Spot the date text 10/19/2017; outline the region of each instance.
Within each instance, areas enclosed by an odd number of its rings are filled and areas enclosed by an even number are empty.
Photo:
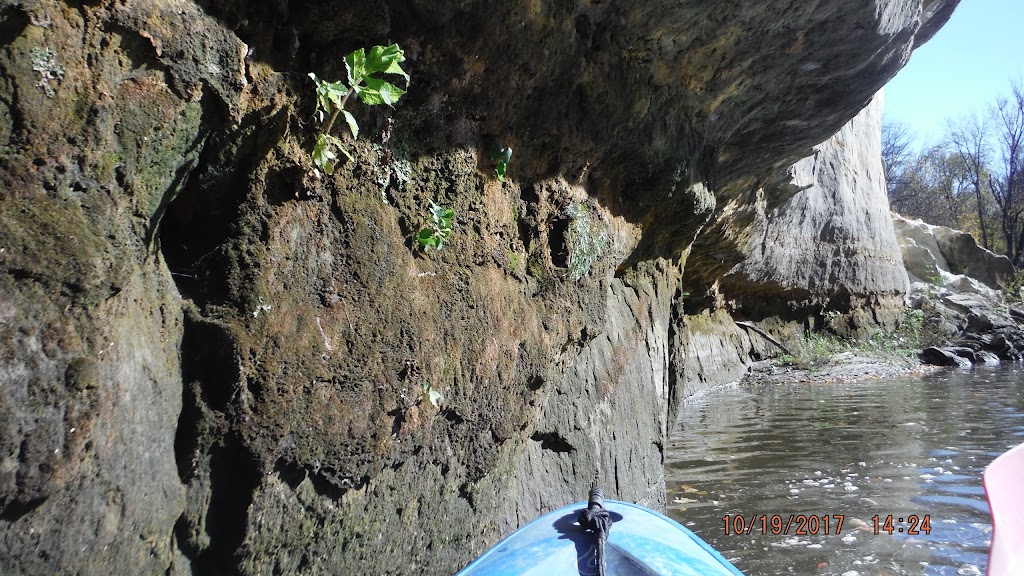
[[[748,518],[742,515],[723,515],[724,531],[725,535],[748,535],[758,532],[764,535],[841,535],[845,518],[844,514],[824,515],[804,515],[754,514]],[[855,525],[864,530],[872,531],[876,535],[883,533],[891,534],[896,533],[911,535],[930,534],[931,528],[930,515],[910,515],[905,517],[889,515],[884,516],[874,515],[870,525],[854,520]]]

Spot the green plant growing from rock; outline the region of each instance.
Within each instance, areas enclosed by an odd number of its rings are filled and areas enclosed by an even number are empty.
[[[1000,282],[1000,286],[1007,300],[1014,303],[1024,303],[1024,270],[1017,270],[1009,281],[1004,282]]]
[[[935,287],[941,288],[945,285],[946,281],[937,269],[933,274],[929,274],[924,277],[923,280]]]
[[[434,248],[436,250],[440,250],[452,234],[452,225],[455,215],[453,209],[442,207],[432,202],[431,201],[430,220],[426,226],[420,230],[417,236],[417,241],[424,251]]]
[[[494,163],[498,180],[501,182],[505,182],[505,176],[507,172],[507,167],[512,155],[512,148],[507,146],[503,147],[491,154],[491,158]]]
[[[404,77],[408,86],[409,76],[399,65],[405,60],[404,53],[396,43],[388,46],[373,46],[368,53],[362,47],[345,57],[347,79],[334,82],[323,81],[312,72],[308,75],[316,84],[317,107],[316,114],[321,123],[329,113],[329,118],[318,136],[312,154],[312,159],[318,170],[331,175],[340,154],[351,160],[351,154],[345,150],[340,139],[330,134],[334,123],[339,114],[343,115],[353,137],[358,139],[359,127],[355,118],[345,107],[350,97],[354,94],[366,105],[394,105],[406,91],[374,75],[391,74]]]
[[[810,370],[824,366],[837,354],[848,352],[873,356],[912,358],[923,348],[941,343],[942,339],[935,326],[929,323],[925,312],[919,309],[906,308],[896,328],[890,331],[879,332],[866,339],[850,339],[824,333],[808,333],[802,338],[789,344],[789,351],[776,359],[779,363],[791,365],[799,369]]]

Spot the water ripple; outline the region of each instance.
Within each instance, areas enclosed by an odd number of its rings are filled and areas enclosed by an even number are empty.
[[[782,574],[983,574],[991,530],[980,477],[984,468],[996,456],[1019,442],[1024,433],[1024,372],[1011,366],[951,372],[929,377],[860,383],[740,386],[686,404],[665,454],[670,515],[700,534],[749,576]],[[770,518],[810,515],[829,518],[829,534],[824,534],[820,520],[817,534],[762,534],[761,523],[749,534],[727,533],[725,525],[737,515],[762,519],[770,529]],[[835,534],[839,517],[843,519],[842,533]],[[909,524],[911,514],[917,517],[916,526]]]

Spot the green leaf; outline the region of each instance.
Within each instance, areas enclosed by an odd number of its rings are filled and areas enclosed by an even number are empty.
[[[357,92],[358,97],[364,104],[371,105],[377,105],[384,104],[385,102],[379,93],[373,89],[365,87],[361,87]]]
[[[351,161],[351,155],[343,148],[340,140],[328,134],[321,134],[318,138],[313,150],[312,157],[313,161],[316,166],[327,174],[333,173],[335,167],[339,152]]]
[[[349,88],[341,81],[337,81],[332,83],[326,83],[325,86],[326,98],[332,103],[335,108],[341,108],[341,103]]]
[[[336,108],[341,108],[341,102],[348,90],[342,81],[332,82],[326,82],[316,77],[314,73],[309,73],[309,77],[316,82],[317,108],[318,115],[322,121],[325,112],[329,112]]]
[[[437,222],[440,228],[445,229],[450,229],[452,221],[454,218],[454,211],[445,207],[444,209],[441,209],[440,215],[437,219]]]
[[[496,166],[496,171],[499,182],[505,182],[505,176],[507,168],[507,164],[503,162],[499,161]]]
[[[365,86],[360,86],[357,92],[360,99],[364,104],[373,105],[386,104],[390,106],[400,98],[406,92],[392,84],[382,80],[370,77],[364,78]]]
[[[386,81],[366,76],[365,80],[366,88],[360,91],[360,98],[365,103],[370,104],[363,95],[366,92],[373,92],[380,100],[380,102],[391,106],[405,93],[405,91]]]
[[[317,140],[312,153],[312,158],[315,165],[328,174],[332,173],[336,156],[332,149],[331,143],[325,134],[321,134]]]
[[[359,128],[357,122],[353,115],[346,110],[342,109],[342,113],[347,123],[354,138],[358,138]]]
[[[425,248],[432,246],[436,246],[436,239],[434,235],[434,231],[428,228],[424,228],[419,232],[417,236],[417,240],[419,244]]]
[[[380,72],[391,74],[397,74],[403,76],[408,83],[409,79],[408,74],[400,67],[399,63],[405,61],[404,52],[397,44],[392,44],[386,47],[382,46],[375,46],[371,48],[369,53],[366,57],[365,66],[368,75]]]
[[[367,74],[366,65],[366,58],[364,49],[360,48],[345,57],[346,69],[347,69],[349,86],[354,87],[360,83]]]

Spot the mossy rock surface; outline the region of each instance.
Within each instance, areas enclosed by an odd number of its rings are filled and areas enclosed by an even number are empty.
[[[775,183],[793,162],[848,121],[899,67],[922,24],[931,31],[955,2],[936,10],[935,22],[919,22],[919,4],[908,0],[887,11],[837,0],[794,10],[788,2],[748,2],[712,9],[700,2],[552,3],[383,2],[370,12],[356,5],[234,1],[66,2],[37,0],[0,5],[0,377],[0,573],[73,573],[222,574],[451,574],[515,526],[584,495],[597,474],[610,497],[658,506],[664,502],[664,443],[679,400],[742,369],[751,343],[728,321],[728,294],[709,290],[737,262],[755,224],[756,184]],[[309,71],[329,80],[344,75],[343,53],[391,40],[407,49],[410,91],[395,108],[354,106],[361,137],[343,142],[353,156],[328,177],[316,178],[309,157],[316,134]],[[432,201],[455,211],[453,233],[443,250],[423,252],[415,241]],[[504,184],[497,181],[487,151],[495,141],[515,149]]]

